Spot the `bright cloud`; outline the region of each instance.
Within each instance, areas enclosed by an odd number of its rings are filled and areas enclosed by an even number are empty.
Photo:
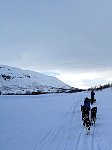
[[[58,75],[56,75],[56,77],[65,82],[74,87],[85,88],[87,88],[101,84],[106,84],[104,83],[110,82],[112,81],[112,77],[111,79],[108,75],[106,78],[106,73],[102,71],[103,72],[94,72],[78,73],[61,73]]]
[[[15,1],[13,0],[9,2],[4,1],[0,1],[0,60],[0,64],[13,66],[28,70],[33,70],[38,72],[42,72],[48,75],[53,75],[57,77],[63,81],[73,86],[78,87],[85,87],[92,86],[97,84],[101,84],[112,81],[112,19],[112,0],[95,0],[91,1],[87,0],[83,1],[77,0],[78,1],[70,0],[62,0],[48,1],[44,0],[40,1],[23,0]]]

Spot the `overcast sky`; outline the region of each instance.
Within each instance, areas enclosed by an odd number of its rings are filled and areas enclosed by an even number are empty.
[[[44,73],[48,75],[53,75],[57,77],[67,83],[73,86],[78,87],[90,87],[99,84],[107,83],[112,81],[112,0],[58,0],[0,0],[0,64],[13,66],[28,70],[32,70]]]

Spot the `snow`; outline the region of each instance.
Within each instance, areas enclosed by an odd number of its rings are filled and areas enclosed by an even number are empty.
[[[33,91],[41,90],[43,92],[56,92],[57,90],[57,88],[61,88],[70,89],[71,87],[55,77],[51,76],[49,76],[42,74],[41,73],[27,70],[23,70],[19,68],[4,65],[0,65],[0,91],[2,91],[2,93],[26,93],[28,91],[32,92]],[[8,78],[3,78],[3,75],[10,77]]]
[[[72,94],[50,94],[34,96],[19,96],[13,95],[15,96],[9,96],[1,95],[0,98],[0,150],[111,150],[112,148],[112,114],[112,92],[111,88],[101,91],[97,91],[95,97],[97,101],[95,105],[98,109],[96,125],[91,127],[90,135],[86,135],[86,131],[82,124],[80,106],[83,102],[83,101],[86,96],[90,97],[90,92],[84,92]]]

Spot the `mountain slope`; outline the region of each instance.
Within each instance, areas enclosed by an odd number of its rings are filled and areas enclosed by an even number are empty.
[[[71,88],[71,87],[58,79],[55,77],[47,76],[37,72],[32,71],[24,70],[17,68],[4,65],[0,65],[0,91],[2,91],[2,93],[24,93],[29,91],[30,92],[34,91],[38,91],[38,90],[42,92],[56,92],[60,89],[58,88],[69,89]]]

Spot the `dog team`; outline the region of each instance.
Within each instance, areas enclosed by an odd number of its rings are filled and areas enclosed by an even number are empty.
[[[93,90],[91,92],[91,98],[90,100],[87,96],[84,101],[84,105],[81,105],[82,119],[84,127],[85,125],[86,130],[86,134],[89,135],[90,135],[90,129],[93,124],[94,126],[96,121],[97,107],[92,107],[91,109],[90,104],[92,106],[95,102],[96,104],[96,99],[94,97],[95,94]]]

